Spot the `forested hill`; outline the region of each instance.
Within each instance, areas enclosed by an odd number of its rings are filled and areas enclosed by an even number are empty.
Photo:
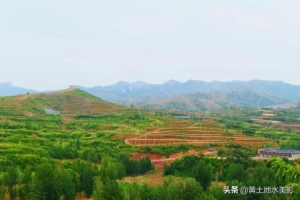
[[[201,93],[197,93],[182,95],[164,99],[136,105],[139,107],[153,109],[162,109],[183,110],[194,111],[215,109],[224,108],[247,107],[249,108],[262,107],[273,105],[277,105],[287,103],[288,100],[265,93],[258,90],[254,90],[252,87],[243,87],[219,92]]]
[[[196,80],[190,80],[183,83],[175,80],[171,80],[162,84],[150,84],[143,82],[138,82],[130,83],[121,81],[113,85],[103,87],[99,86],[88,88],[80,86],[75,86],[81,89],[101,98],[109,101],[127,105],[134,104],[134,105],[151,102],[182,95],[197,93],[204,93],[221,92],[243,88],[251,88],[257,92],[254,93],[263,93],[274,97],[278,97],[282,99],[285,99],[291,102],[300,101],[300,86],[296,85],[293,85],[279,81],[266,81],[262,80],[242,81],[235,81],[223,82],[219,81],[207,82]],[[247,99],[239,99],[242,101],[247,101]]]
[[[67,89],[54,92],[32,94],[28,94],[15,96],[1,97],[0,100],[0,110],[1,114],[14,115],[24,115],[28,116],[41,115],[45,115],[47,112],[51,114],[58,114],[62,113],[67,114],[79,114],[83,113],[87,114],[91,113],[96,114],[100,114],[118,110],[124,107],[108,102],[104,101],[98,97],[92,95],[86,92],[76,88],[69,88]]]

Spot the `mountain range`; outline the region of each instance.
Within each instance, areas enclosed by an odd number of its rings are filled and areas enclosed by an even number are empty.
[[[27,89],[20,87],[13,86],[11,82],[3,82],[5,83],[0,83],[0,96],[11,96],[30,93],[34,93],[38,92],[36,90],[28,89]]]
[[[261,107],[277,105],[300,101],[300,86],[290,84],[280,81],[250,80],[252,81],[233,81],[225,82],[217,81],[207,82],[196,80],[190,80],[183,83],[175,80],[171,80],[161,84],[149,84],[145,82],[138,82],[130,83],[121,81],[113,85],[103,87],[99,86],[88,88],[80,86],[75,86],[81,89],[109,101],[126,105],[132,105],[143,108],[164,109],[175,109],[198,110],[227,107]]]
[[[199,110],[226,107],[262,107],[282,104],[300,101],[300,86],[290,84],[280,81],[253,80],[249,81],[233,81],[225,82],[217,81],[207,82],[196,80],[190,80],[186,82],[181,82],[174,80],[170,80],[162,84],[151,84],[141,81],[130,83],[121,81],[113,85],[105,86],[85,87],[78,85],[76,87],[107,101],[125,105],[132,105],[144,108],[161,108],[176,109]],[[14,87],[11,83],[0,83],[0,95],[3,96],[31,93],[36,91],[18,87]]]
[[[154,101],[138,104],[137,106],[142,108],[153,109],[164,109],[179,110],[194,111],[216,109],[222,108],[243,107],[253,108],[258,107],[264,107],[273,105],[276,106],[288,103],[289,100],[279,97],[268,94],[252,88],[251,87],[243,86],[243,87],[221,91],[210,92],[204,93],[196,93],[186,94]]]

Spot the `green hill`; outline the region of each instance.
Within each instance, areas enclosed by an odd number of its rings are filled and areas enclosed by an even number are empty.
[[[169,109],[176,110],[197,111],[215,109],[224,108],[247,107],[249,108],[269,106],[286,103],[288,101],[283,98],[271,95],[254,89],[250,87],[245,86],[236,89],[232,89],[220,92],[200,93],[195,93],[177,96],[160,100],[150,102],[137,105],[142,108],[155,109]]]
[[[6,97],[0,97],[0,114],[5,115],[22,115],[29,116],[44,115],[46,114],[45,109],[52,111],[57,114],[101,114],[122,109],[123,107],[115,104],[104,101],[99,98],[92,95],[79,89],[73,88],[69,88],[64,90],[54,92],[33,94],[22,95]]]

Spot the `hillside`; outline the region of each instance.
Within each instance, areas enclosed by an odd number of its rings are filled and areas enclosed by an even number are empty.
[[[266,81],[262,80],[242,81],[233,81],[225,82],[217,81],[207,82],[196,80],[190,80],[183,83],[175,80],[171,80],[161,84],[150,84],[143,82],[138,82],[130,83],[121,81],[116,84],[103,87],[99,86],[88,88],[80,86],[75,86],[79,88],[103,99],[121,104],[128,105],[133,104],[135,105],[143,103],[151,102],[177,96],[195,93],[201,93],[222,92],[230,90],[242,88],[244,87],[251,88],[259,93],[266,93],[272,96],[277,96],[290,101],[288,102],[300,101],[300,86],[296,85],[293,85],[279,81]]]
[[[90,198],[102,182],[101,174],[105,175],[102,180],[112,181],[114,185],[102,193],[111,195],[116,188],[125,193],[124,197],[118,197],[114,199],[126,199],[129,190],[136,191],[140,188],[146,188],[150,195],[158,193],[165,184],[163,180],[175,180],[170,175],[174,175],[181,187],[188,184],[190,180],[194,180],[193,185],[200,185],[194,179],[194,175],[185,173],[194,171],[194,166],[204,166],[203,161],[212,162],[211,166],[218,167],[218,174],[211,174],[212,177],[219,176],[222,183],[228,184],[227,172],[233,163],[240,164],[248,169],[254,165],[261,167],[253,170],[262,170],[261,165],[256,164],[249,158],[255,155],[258,149],[266,146],[277,147],[279,144],[287,148],[296,146],[300,136],[292,132],[288,134],[284,131],[267,126],[252,124],[247,121],[228,119],[227,115],[222,119],[208,117],[203,113],[184,113],[193,118],[187,121],[171,117],[184,114],[180,112],[154,112],[132,108],[125,108],[102,100],[79,89],[70,88],[65,90],[50,93],[22,95],[11,97],[0,97],[0,190],[9,199],[26,199],[21,197],[22,193],[14,193],[5,188],[19,188],[31,199],[48,199],[42,196],[33,196],[37,194],[48,194],[49,188],[58,195],[54,199],[75,199],[79,200],[97,198]],[[255,94],[242,88],[240,94],[228,89],[226,98],[238,99],[243,98],[256,98]],[[125,181],[134,177],[141,177],[142,187]],[[10,180],[19,180],[15,177],[23,178],[23,182],[14,182],[12,187],[5,177],[14,177]],[[208,94],[198,94],[213,98],[221,99],[222,95],[216,92],[212,96]],[[60,115],[45,115],[45,108],[54,111]],[[144,176],[151,176],[150,180],[155,180],[156,185],[150,185]],[[156,176],[158,170],[164,170],[164,175]],[[171,199],[162,197],[153,196],[149,199]],[[172,187],[172,193],[181,189]],[[297,117],[298,110],[290,113]],[[252,172],[245,170],[250,178]],[[148,185],[152,187],[151,191],[147,189]],[[77,184],[88,187],[77,187]],[[223,186],[219,191],[223,193]],[[68,194],[72,197],[65,198]],[[162,180],[158,184],[157,179]],[[242,171],[238,169],[233,172]]]
[[[190,80],[186,82],[181,82],[174,80],[170,80],[162,84],[151,84],[141,81],[134,82],[132,83],[121,81],[113,85],[89,87],[77,86],[76,87],[107,101],[125,105],[136,105],[170,98],[190,94],[219,92],[223,93],[225,91],[239,89],[244,87],[252,89],[259,93],[266,93],[272,96],[276,96],[286,100],[290,103],[294,103],[300,100],[300,86],[290,84],[280,81],[253,80],[249,81],[234,81],[224,82],[218,81],[206,82],[198,80]],[[6,96],[31,93],[37,93],[37,91],[14,86],[9,82],[4,83],[0,83],[0,96]],[[241,99],[241,101],[248,101],[245,99]],[[218,101],[213,103],[218,104]],[[177,101],[181,101],[178,98]],[[184,103],[183,101],[178,103]],[[211,107],[208,104],[207,107]]]
[[[0,114],[17,115],[24,115],[28,116],[39,115],[46,115],[45,109],[52,111],[53,113],[70,114],[78,114],[83,113],[87,114],[91,113],[95,114],[111,112],[122,108],[121,106],[101,100],[101,99],[76,88],[70,88],[54,92],[33,94],[22,95],[5,97],[0,98]]]
[[[197,93],[182,95],[142,104],[137,105],[142,108],[157,109],[161,109],[184,110],[194,111],[224,108],[239,107],[248,107],[250,108],[267,106],[281,104],[288,102],[288,100],[264,93],[249,87],[245,86],[236,89],[232,89],[220,92],[201,93]]]

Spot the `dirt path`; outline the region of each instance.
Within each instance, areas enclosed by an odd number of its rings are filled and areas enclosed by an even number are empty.
[[[137,139],[145,137],[148,135],[155,133],[159,133],[161,131],[159,129],[155,129],[155,130],[150,131],[137,137],[133,138],[126,138],[125,140],[125,144],[133,145],[129,143],[128,140],[131,139],[132,140],[133,139]]]
[[[131,156],[130,159],[140,159],[147,156],[149,157],[156,170],[161,171],[165,170],[164,169],[165,164],[169,164],[173,162],[175,160],[187,155],[199,155],[200,153],[207,154],[215,154],[218,152],[216,151],[211,152],[206,149],[202,151],[197,151],[192,149],[185,152],[171,154],[169,158],[167,158],[157,154],[145,153],[136,153]]]

